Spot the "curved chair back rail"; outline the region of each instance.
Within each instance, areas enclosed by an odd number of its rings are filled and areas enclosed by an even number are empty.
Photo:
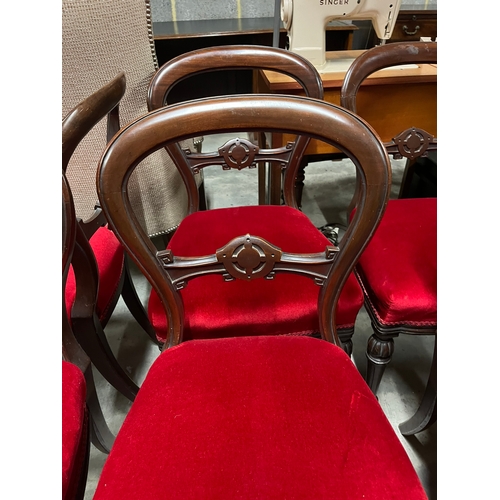
[[[195,50],[172,59],[163,65],[153,77],[149,86],[147,99],[149,111],[154,110],[167,105],[168,95],[174,85],[188,77],[198,74],[219,70],[260,69],[273,71],[285,74],[296,80],[304,89],[307,96],[323,100],[323,87],[320,75],[308,60],[294,53],[278,48],[248,45],[236,45],[234,46],[212,47]]]
[[[148,110],[158,109],[168,104],[168,96],[173,87],[186,78],[208,72],[228,70],[267,70],[284,74],[293,79],[303,87],[306,96],[323,100],[323,87],[321,78],[315,67],[307,60],[301,56],[283,49],[263,46],[235,45],[236,46],[211,47],[192,51],[181,55],[164,64],[152,78],[148,91]],[[290,156],[285,168],[281,162],[282,170],[290,174],[285,176],[284,183],[289,185],[284,194],[284,200],[287,205],[298,208],[294,186],[300,161],[309,143],[309,137],[298,136],[294,141],[293,148],[289,147],[282,148],[284,154]],[[192,186],[188,191],[188,214],[196,211],[199,206],[198,191]],[[167,151],[174,160],[180,153],[179,146],[167,146]],[[260,158],[262,162],[274,160],[270,158]],[[201,164],[201,168],[206,165]]]
[[[240,95],[196,100],[159,109],[139,118],[120,130],[107,147],[100,161],[97,178],[99,199],[110,226],[159,295],[167,316],[169,331],[165,349],[182,342],[183,324],[183,305],[178,291],[165,269],[165,262],[173,259],[158,252],[139,224],[133,212],[127,191],[128,180],[139,162],[158,149],[187,138],[214,133],[261,130],[290,133],[323,140],[343,150],[353,161],[362,180],[360,202],[354,218],[339,246],[320,291],[318,306],[320,329],[322,338],[339,345],[334,316],[339,295],[350,272],[380,221],[388,199],[391,179],[389,159],[381,141],[371,127],[363,120],[347,110],[326,102],[304,97],[290,97],[270,95]],[[183,170],[183,179],[193,174],[187,163],[177,166]]]
[[[397,42],[374,47],[364,52],[354,60],[345,75],[340,94],[340,105],[357,114],[356,102],[358,90],[366,78],[377,71],[386,68],[406,64],[430,64],[437,63],[437,42]],[[437,139],[414,123],[408,123],[408,128],[402,131],[391,140],[384,143],[387,152],[395,158],[399,159],[404,157],[408,159],[401,185],[401,193],[405,192],[411,180],[413,169],[413,161],[422,156],[426,156],[428,152],[437,150]],[[354,207],[356,202],[358,186],[348,209],[349,214]]]
[[[74,152],[81,141],[100,120],[117,107],[125,92],[126,86],[126,79],[124,73],[120,72],[116,77],[79,104],[66,115],[62,122],[62,156],[63,170],[66,171],[69,162]],[[118,117],[117,113],[111,117],[108,123],[108,141],[119,128]]]
[[[437,62],[437,42],[398,42],[374,47],[368,50],[356,58],[351,65],[346,73],[341,90],[341,105],[346,108],[357,113],[356,104],[356,98],[359,88],[364,80],[370,75],[384,68],[405,64],[432,64]]]

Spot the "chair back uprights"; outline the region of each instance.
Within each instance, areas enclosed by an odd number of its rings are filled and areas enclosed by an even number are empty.
[[[370,126],[354,114],[338,106],[310,98],[252,94],[201,99],[159,109],[139,118],[120,130],[108,145],[101,159],[97,176],[98,193],[101,205],[111,228],[158,294],[168,317],[168,335],[165,348],[181,343],[183,334],[183,303],[179,291],[195,277],[209,273],[221,274],[224,280],[261,278],[272,279],[276,273],[286,272],[307,275],[321,287],[317,304],[321,337],[340,346],[336,330],[335,310],[342,287],[382,217],[389,195],[391,179],[389,160],[383,144]],[[139,224],[131,205],[127,189],[130,176],[141,161],[155,151],[190,137],[222,133],[235,133],[241,131],[266,130],[272,133],[283,132],[322,140],[342,150],[353,162],[361,179],[360,201],[354,218],[338,247],[329,246],[320,254],[287,254],[285,249],[280,249],[254,235],[243,234],[212,255],[189,258],[166,251],[158,251]],[[221,148],[220,154],[235,168],[255,160],[261,152],[256,145],[249,151],[245,144],[235,142]],[[179,148],[174,160],[188,189],[193,188],[196,169],[190,162],[191,151]]]
[[[433,64],[437,63],[437,42],[397,42],[374,47],[363,53],[354,60],[346,73],[341,90],[340,101],[343,107],[357,113],[357,103],[358,91],[365,80],[374,73],[380,70],[404,65]],[[411,185],[415,162],[421,157],[427,157],[429,152],[437,151],[437,138],[417,123],[408,123],[407,127],[384,144],[389,155],[396,159],[408,158],[401,184],[400,197],[406,197]],[[353,209],[354,203],[349,206],[348,214]],[[418,105],[418,103],[407,103],[411,105]]]
[[[169,61],[162,66],[152,79],[148,91],[148,109],[151,111],[167,105],[170,92],[182,81],[193,76],[215,71],[254,70],[266,70],[287,75],[302,87],[306,96],[323,100],[323,87],[321,78],[315,67],[306,59],[294,53],[278,48],[248,45],[234,45],[236,46],[210,47],[192,51],[181,55]],[[298,136],[294,142],[276,150],[272,154],[254,158],[250,152],[251,164],[276,161],[282,168],[291,171],[285,178],[284,200],[287,205],[298,208],[295,190],[295,180],[299,166],[299,162],[309,143],[309,137]],[[213,165],[213,155],[192,154],[190,158],[192,168],[202,168],[208,165]],[[191,184],[188,189],[188,214],[199,209],[199,193]],[[166,146],[169,155],[174,157],[180,154],[180,146]],[[240,139],[242,146],[249,152],[253,151],[253,141],[245,141]],[[236,168],[244,168],[237,160],[234,164]],[[282,155],[287,157],[287,162],[279,161]],[[228,144],[225,152],[234,145]]]

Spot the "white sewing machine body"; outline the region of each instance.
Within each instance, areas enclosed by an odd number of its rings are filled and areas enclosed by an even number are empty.
[[[328,23],[333,20],[371,20],[378,38],[382,40],[387,40],[391,37],[402,0],[281,0],[281,17],[289,38],[289,50],[303,56],[314,64],[319,72],[329,72],[325,51],[325,30]]]

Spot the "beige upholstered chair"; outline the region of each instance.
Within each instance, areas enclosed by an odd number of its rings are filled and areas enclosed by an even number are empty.
[[[158,66],[153,39],[149,0],[62,0],[62,117],[75,106],[108,82],[122,70],[127,78],[127,90],[119,106],[122,126],[147,112],[146,98],[148,85]],[[142,226],[149,236],[171,232],[187,212],[187,194],[180,176],[171,159],[164,150],[160,150],[142,163],[132,180],[130,194],[135,213]],[[96,170],[99,159],[106,145],[105,120],[103,120],[78,147],[71,160],[67,172],[75,202],[77,216],[85,220],[91,215],[98,200],[96,192]]]

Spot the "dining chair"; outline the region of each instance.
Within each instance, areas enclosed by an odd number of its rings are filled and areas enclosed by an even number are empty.
[[[82,349],[75,338],[68,318],[64,298],[65,284],[76,241],[77,224],[71,190],[63,172],[62,179],[62,283],[63,288],[62,323],[62,427],[62,499],[67,500],[84,499],[91,441],[101,452],[109,453],[114,437],[106,424],[96,392],[90,359]]]
[[[394,341],[400,334],[415,335],[437,335],[437,198],[404,198],[390,200],[379,227],[356,265],[355,272],[364,292],[366,309],[370,317],[374,334],[368,339],[367,352],[367,382],[375,394],[378,390],[384,371],[394,354]],[[384,68],[405,64],[437,64],[437,42],[402,42],[378,46],[366,51],[354,61],[346,74],[341,91],[341,105],[356,113],[356,100],[358,91],[368,76]],[[437,139],[414,124],[408,124],[409,128],[384,145],[389,154],[407,158],[411,161],[437,148]],[[406,435],[414,434],[430,426],[437,419],[436,372],[436,360],[437,350],[435,345],[431,370],[422,402],[414,417],[401,425],[400,430]],[[358,188],[361,181],[358,176]]]
[[[122,394],[132,401],[137,393],[138,386],[116,360],[105,334],[105,327],[121,295],[138,326],[147,333],[153,342],[159,343],[135,288],[130,272],[129,263],[122,246],[107,226],[107,222],[101,209],[97,204],[93,215],[87,220],[78,219],[76,243],[65,289],[65,298],[67,311],[75,337],[90,357],[101,374]],[[69,162],[76,148],[97,123],[107,116],[107,135],[109,140],[119,128],[119,103],[125,91],[126,83],[125,74],[119,73],[115,78],[85,99],[66,115],[62,122],[62,166],[65,173]],[[85,294],[85,300],[78,300],[78,293]],[[87,286],[79,286],[79,280]],[[95,299],[93,294],[88,291],[95,290]]]
[[[306,216],[298,212],[295,183],[298,164],[309,142],[309,137],[298,135],[294,142],[279,150],[259,148],[255,141],[239,138],[224,145],[218,151],[195,154],[175,145],[165,147],[171,157],[184,166],[180,170],[189,192],[187,211],[188,215],[173,235],[167,248],[177,254],[200,255],[211,253],[216,245],[223,245],[235,235],[253,232],[271,231],[279,246],[314,251],[330,243],[311,223]],[[216,277],[209,277],[183,291],[186,316],[185,339],[208,338],[214,335],[283,334],[315,335],[319,333],[316,314],[317,290],[313,283],[300,284],[300,279],[295,276],[281,276],[280,280],[257,284],[233,283],[231,287],[225,287]],[[192,76],[214,71],[263,69],[285,74],[303,87],[307,97],[323,99],[323,89],[320,75],[311,63],[301,56],[279,48],[245,45],[220,47],[211,47],[188,52],[164,64],[152,78],[148,91],[148,110],[153,111],[169,104],[169,94],[176,86]],[[191,172],[197,172],[208,166],[219,165],[224,169],[242,170],[267,163],[279,163],[285,176],[284,203],[288,208],[275,211],[271,206],[231,208],[221,212],[199,212],[199,198],[191,179]],[[347,281],[339,301],[338,322],[338,333],[348,354],[352,353],[352,336],[357,315],[363,304],[363,294],[355,278],[352,274]],[[149,319],[161,344],[167,340],[168,322],[157,292],[152,290],[148,305]],[[278,308],[274,298],[278,293],[282,299]],[[277,224],[271,228],[268,224],[275,216]],[[223,223],[216,223],[218,217],[223,217]],[[262,131],[249,131],[266,135]],[[233,313],[228,315],[228,306]]]
[[[390,189],[390,167],[386,150],[369,125],[348,111],[314,98],[265,95],[240,95],[195,100],[154,110],[121,130],[111,141],[101,159],[97,180],[100,202],[111,227],[158,294],[169,322],[168,337],[161,355],[154,361],[120,430],[100,476],[94,499],[158,498],[252,499],[257,498],[393,498],[422,499],[427,498],[410,460],[373,394],[342,347],[337,332],[337,302],[353,267],[373,233],[385,209]],[[309,233],[280,247],[281,224],[287,219],[290,225],[304,225],[305,215],[293,207],[272,205],[234,208],[238,217],[261,221],[260,226],[249,224],[243,233],[238,226],[210,241],[210,253],[182,253],[177,248],[158,251],[141,227],[132,211],[127,191],[128,179],[144,156],[190,135],[207,136],[222,130],[232,133],[251,130],[282,131],[323,140],[345,151],[364,178],[357,213],[338,247],[314,236],[318,230],[311,225]],[[262,323],[273,321],[272,314],[287,297],[282,278],[291,273],[308,280],[318,289],[315,311],[320,339],[302,335],[254,335],[248,331],[187,341],[184,336],[187,307],[183,293],[201,281],[212,289],[214,303],[219,300],[218,283],[234,290],[236,300],[225,305],[228,317],[234,314],[238,303],[249,298],[245,290],[257,282],[271,304],[265,316],[255,309]],[[260,159],[261,151],[237,142],[221,147],[221,152],[241,165]],[[212,214],[210,235],[233,223],[225,208],[191,213],[180,225],[197,214]],[[190,192],[195,191],[189,160],[193,152],[184,152],[185,162],[178,163]],[[265,286],[271,282],[282,283],[281,293],[270,295]],[[287,162],[294,152],[284,149],[272,153]],[[286,197],[293,197],[293,181],[285,178]],[[199,231],[210,221],[197,219]],[[293,176],[295,172],[287,170],[285,176]]]

